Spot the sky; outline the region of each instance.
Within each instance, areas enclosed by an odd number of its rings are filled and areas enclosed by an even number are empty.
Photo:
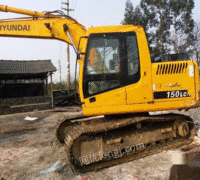
[[[62,80],[65,81],[67,80],[67,53],[66,51],[67,47],[66,43],[55,40],[24,39],[18,38],[10,38],[0,37],[0,59],[7,60],[38,60],[51,59],[52,62],[57,69],[57,71],[53,76],[53,81],[58,82],[60,78],[59,67],[59,59],[61,63]],[[116,25],[120,25],[124,17],[125,5],[126,0],[69,0],[70,4],[70,9],[74,9],[74,11],[70,11],[70,15],[87,28],[94,26]],[[44,0],[1,0],[0,3],[2,5],[7,5],[13,7],[31,10],[40,11],[46,11],[61,10],[61,2],[65,2],[68,0],[50,0],[52,1]],[[193,17],[195,21],[200,20],[200,0],[195,0],[195,7],[193,11]],[[76,58],[73,48],[70,48],[70,57],[71,75],[74,75],[75,64]],[[16,14],[10,13],[0,12],[0,19],[3,19],[19,17],[21,16]],[[132,0],[134,7],[139,4],[140,0]]]

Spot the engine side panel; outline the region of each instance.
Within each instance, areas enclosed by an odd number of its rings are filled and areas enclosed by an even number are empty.
[[[164,102],[169,101],[173,103],[175,101],[180,101],[187,106],[189,106],[190,105],[186,103],[186,100],[193,100],[195,101],[197,97],[196,97],[195,76],[195,70],[194,65],[192,61],[177,61],[179,62],[174,62],[156,63],[152,64],[152,71],[153,83],[152,88],[153,86],[153,91],[154,101],[157,102]]]

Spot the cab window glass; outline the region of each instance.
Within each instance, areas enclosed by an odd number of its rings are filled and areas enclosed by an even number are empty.
[[[112,80],[108,81],[94,81],[88,82],[88,90],[90,95],[100,92],[106,91],[107,90],[112,89],[116,87],[119,87],[120,85],[120,81],[118,80]]]
[[[128,66],[128,75],[133,75],[138,73],[139,71],[139,57],[138,48],[136,36],[135,34],[131,35],[128,35],[127,38],[127,50]]]
[[[135,32],[126,32],[124,33],[119,33],[91,34],[88,39],[87,51],[86,51],[84,67],[83,85],[84,99],[101,93],[110,91],[131,84],[138,82],[140,78],[140,68],[138,48],[137,40]]]
[[[102,37],[100,38],[96,38],[91,40],[89,45],[89,49],[86,57],[87,65],[87,74],[102,74],[117,73],[120,71],[119,46],[119,40],[115,38],[106,38]]]

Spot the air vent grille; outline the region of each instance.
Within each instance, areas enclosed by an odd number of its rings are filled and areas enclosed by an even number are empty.
[[[182,74],[187,72],[188,63],[172,63],[170,64],[160,64],[158,65],[156,75],[160,75],[173,74]]]

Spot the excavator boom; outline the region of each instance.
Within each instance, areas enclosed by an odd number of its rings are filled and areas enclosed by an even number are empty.
[[[0,5],[0,11],[5,12],[9,12],[21,14],[31,16],[27,18],[24,18],[0,20],[0,36],[13,37],[29,38],[50,39],[55,39],[63,41],[71,45],[74,45],[77,50],[80,37],[84,36],[86,32],[86,28],[75,20],[69,16],[65,15],[55,15],[50,12],[39,12],[16,8]]]

